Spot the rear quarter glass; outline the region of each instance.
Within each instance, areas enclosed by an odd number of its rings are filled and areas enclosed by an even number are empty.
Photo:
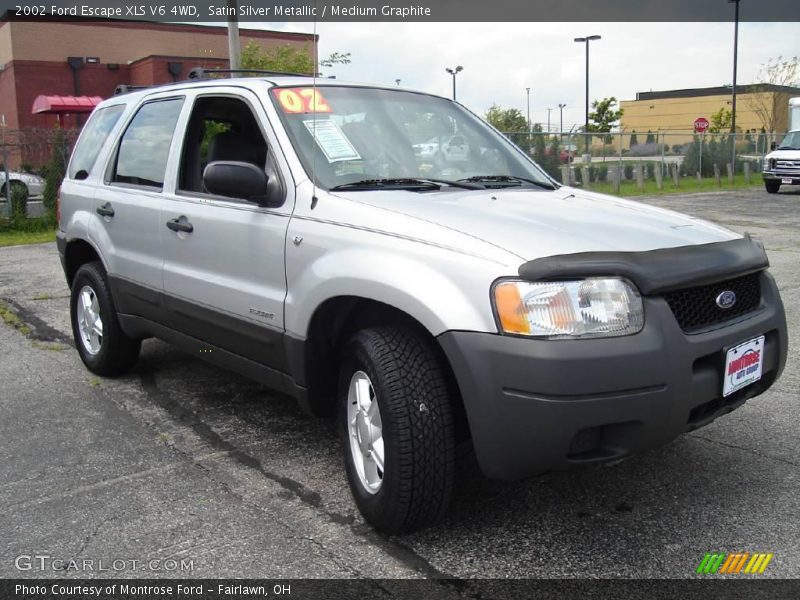
[[[102,148],[125,109],[125,104],[119,104],[98,109],[94,111],[81,134],[74,150],[68,171],[69,179],[74,179],[81,173],[83,179],[90,174]]]

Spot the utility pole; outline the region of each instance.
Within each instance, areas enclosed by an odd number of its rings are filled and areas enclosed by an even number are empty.
[[[564,103],[559,103],[558,108],[559,106],[560,114],[560,129],[559,127],[560,136],[563,136],[563,110],[566,106],[566,104]]]
[[[238,24],[238,0],[227,0],[228,13],[228,39],[229,61],[230,69],[235,70],[241,68],[240,54],[241,56],[241,48]],[[230,76],[235,77],[237,73],[231,73]]]

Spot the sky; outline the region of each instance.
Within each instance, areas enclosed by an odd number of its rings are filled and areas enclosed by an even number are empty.
[[[444,67],[464,66],[457,78],[457,100],[481,115],[493,104],[527,110],[526,87],[531,87],[531,121],[546,123],[550,106],[552,127],[558,126],[558,103],[564,103],[564,129],[583,122],[585,101],[585,45],[573,42],[575,37],[598,34],[603,38],[591,44],[590,73],[590,96],[592,100],[610,96],[631,101],[639,91],[718,86],[733,82],[733,23],[319,23],[320,58],[335,52],[350,52],[352,63],[323,70],[323,74],[353,81],[390,84],[401,78],[400,85],[450,97],[453,83]],[[740,23],[738,83],[754,83],[762,64],[771,58],[800,56],[800,23]],[[266,23],[258,27],[313,33],[312,23]]]

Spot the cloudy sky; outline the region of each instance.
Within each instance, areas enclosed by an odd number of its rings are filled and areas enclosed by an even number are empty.
[[[464,65],[464,70],[458,77],[458,100],[481,114],[494,103],[526,111],[526,87],[531,87],[531,120],[546,123],[549,106],[554,127],[558,121],[558,103],[565,103],[564,122],[567,129],[577,121],[583,122],[585,63],[584,46],[572,42],[575,37],[597,34],[604,38],[591,44],[591,99],[615,96],[619,99],[634,99],[637,91],[728,85],[732,80],[733,23],[360,23],[323,23],[317,24],[322,58],[334,51],[352,53],[352,64],[323,71],[341,79],[390,84],[399,78],[402,85],[443,95],[451,94],[451,78],[444,70],[446,66]],[[773,57],[800,55],[800,23],[741,23],[740,28],[739,83],[753,83],[762,63]],[[302,23],[268,23],[263,28],[311,32],[314,25]]]

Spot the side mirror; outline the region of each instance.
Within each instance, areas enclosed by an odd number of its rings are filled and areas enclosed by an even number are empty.
[[[770,150],[773,151],[775,151],[777,148],[778,147],[777,142],[772,142],[770,146]]]
[[[251,163],[235,161],[216,161],[208,164],[203,172],[203,183],[207,191],[212,194],[245,200],[264,206],[269,206],[268,187],[269,179],[264,170]]]

